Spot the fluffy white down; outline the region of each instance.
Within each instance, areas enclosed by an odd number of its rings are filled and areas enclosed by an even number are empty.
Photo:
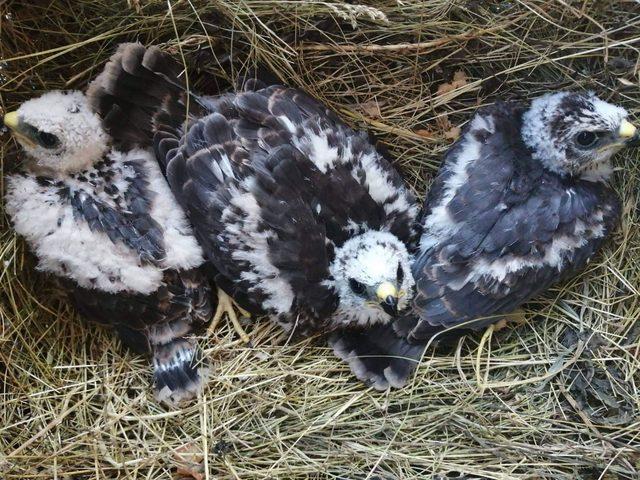
[[[94,288],[109,292],[130,291],[146,294],[152,293],[160,286],[165,268],[191,268],[200,265],[203,261],[201,249],[193,236],[182,211],[177,205],[150,153],[138,150],[125,154],[114,152],[109,155],[116,165],[126,160],[141,159],[149,173],[150,188],[156,192],[151,214],[164,228],[167,257],[161,266],[142,265],[136,253],[120,242],[113,243],[105,233],[91,231],[85,222],[74,219],[72,207],[61,202],[55,187],[39,185],[33,176],[14,175],[7,179],[6,210],[12,219],[16,232],[24,237],[38,258],[38,269],[75,280],[81,287]]]
[[[334,286],[338,293],[340,301],[339,307],[335,315],[338,323],[350,324],[355,323],[362,325],[373,323],[390,321],[391,317],[383,311],[376,301],[369,301],[354,293],[349,284],[349,279],[352,278],[374,290],[383,282],[389,282],[396,285],[397,279],[398,265],[400,265],[404,273],[402,284],[397,286],[401,294],[398,304],[398,309],[402,310],[407,307],[413,295],[414,280],[410,268],[410,258],[405,246],[400,240],[389,232],[369,231],[350,239],[340,248],[336,252],[336,257],[330,266],[330,272],[334,280]]]
[[[52,91],[27,101],[21,105],[17,111],[20,121],[28,124],[40,130],[54,135],[58,138],[60,143],[57,147],[50,149],[24,141],[21,137],[17,138],[27,154],[34,159],[40,167],[51,169],[57,172],[70,172],[77,171],[90,167],[94,162],[99,160],[108,150],[109,139],[101,124],[99,117],[90,109],[87,99],[82,92],[76,91],[63,92],[59,91]]]

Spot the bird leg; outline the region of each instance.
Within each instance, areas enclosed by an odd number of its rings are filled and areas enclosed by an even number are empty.
[[[244,330],[240,324],[236,313],[236,309],[242,317],[250,317],[250,313],[243,309],[227,294],[222,289],[218,288],[218,301],[217,308],[210,326],[208,329],[208,334],[212,333],[218,325],[220,321],[225,313],[234,326],[234,328],[244,343],[250,344],[250,339],[248,335]]]
[[[526,317],[524,311],[521,308],[507,315],[493,325],[495,325],[494,331],[498,331],[506,327],[508,322],[511,322],[517,325],[521,325],[526,323]]]

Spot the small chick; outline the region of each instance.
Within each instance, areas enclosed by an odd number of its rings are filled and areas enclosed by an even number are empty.
[[[23,103],[16,112],[7,113],[3,120],[27,155],[24,172],[7,176],[6,209],[17,233],[23,236],[38,259],[38,269],[56,275],[69,290],[70,296],[82,314],[92,320],[114,327],[123,342],[136,352],[152,352],[156,395],[159,401],[173,404],[193,397],[201,388],[205,369],[193,334],[210,319],[212,308],[209,282],[202,268],[203,255],[186,219],[166,183],[152,153],[141,149],[118,151],[110,148],[110,138],[82,92],[53,91]]]

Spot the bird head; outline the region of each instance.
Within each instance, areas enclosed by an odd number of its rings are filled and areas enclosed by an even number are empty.
[[[544,95],[535,99],[523,117],[522,137],[526,145],[531,148],[533,157],[541,162],[548,169],[561,175],[575,176],[590,180],[605,180],[611,173],[610,157],[623,148],[640,145],[640,132],[627,120],[628,114],[626,110],[601,100],[592,93],[559,92]]]
[[[364,324],[388,321],[407,306],[413,294],[414,281],[410,267],[410,258],[405,245],[392,233],[377,231],[370,231],[350,239],[337,249],[335,259],[330,268],[340,300],[339,308],[342,314],[338,315],[340,323],[357,323]]]
[[[85,169],[102,158],[108,147],[108,137],[101,124],[99,117],[91,110],[84,94],[78,91],[63,92],[53,91],[23,103],[16,111],[5,114],[1,122],[8,128],[29,156],[34,168],[56,173],[69,173]]]

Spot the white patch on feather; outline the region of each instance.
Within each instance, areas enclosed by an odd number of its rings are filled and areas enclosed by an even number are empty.
[[[450,171],[450,175],[444,183],[443,195],[440,203],[433,207],[428,217],[423,220],[425,230],[420,242],[421,250],[425,251],[437,244],[437,238],[445,238],[456,233],[462,225],[454,221],[449,211],[448,206],[457,193],[460,187],[468,181],[467,169],[469,165],[479,160],[482,143],[477,140],[474,135],[477,130],[486,130],[491,134],[495,132],[494,120],[492,116],[487,117],[477,114],[472,120],[469,129],[462,140],[461,148],[456,158],[445,167]]]
[[[278,115],[278,119],[285,127],[290,133],[295,133],[296,129],[295,125],[293,123],[287,116],[283,115],[279,116]]]
[[[268,240],[274,237],[274,233],[269,231],[259,231],[260,209],[253,194],[234,189],[231,192],[231,206],[239,209],[246,215],[238,220],[231,207],[224,210],[221,221],[226,224],[225,231],[229,241],[229,247],[241,247],[232,249],[232,259],[249,262],[251,269],[241,273],[241,279],[247,281],[253,285],[250,291],[260,291],[268,297],[262,306],[267,309],[272,309],[280,314],[289,313],[293,303],[294,295],[291,285],[284,278],[280,277],[280,271],[270,262]],[[252,178],[248,178],[243,181],[243,189],[251,189]]]
[[[481,258],[476,260],[468,276],[460,286],[468,282],[476,282],[483,277],[490,277],[501,282],[510,274],[526,268],[533,268],[552,267],[561,272],[568,254],[582,247],[591,239],[601,238],[604,234],[604,227],[602,223],[603,212],[599,210],[592,214],[590,220],[594,222],[589,229],[583,221],[576,221],[572,235],[562,235],[554,237],[549,246],[547,246],[543,257],[517,256],[511,255],[505,256],[491,262]]]
[[[325,130],[319,129],[320,133],[318,134],[307,130],[300,138],[294,138],[295,146],[311,160],[321,172],[325,173],[334,168],[334,166],[339,159],[337,147],[330,147]]]
[[[365,175],[364,183],[369,193],[375,202],[379,204],[383,204],[385,213],[389,215],[394,212],[407,212],[411,218],[416,218],[419,208],[417,203],[409,204],[404,187],[399,188],[395,186],[389,178],[388,174],[381,168],[380,163],[387,162],[374,151],[360,156],[360,163]],[[352,175],[357,181],[356,170],[352,168]],[[391,202],[388,201],[395,196],[398,196]],[[355,155],[356,151],[351,153]]]

